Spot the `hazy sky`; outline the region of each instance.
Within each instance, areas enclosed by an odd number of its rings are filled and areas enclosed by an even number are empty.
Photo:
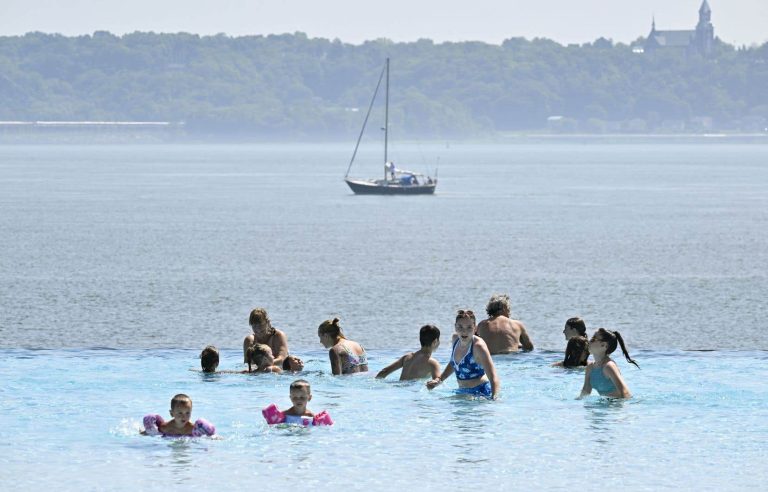
[[[73,35],[105,30],[118,34],[136,31],[177,32],[182,31],[201,34],[224,33],[234,35],[305,32],[311,37],[336,38],[353,43],[384,37],[397,41],[411,41],[422,38],[444,41],[480,40],[494,44],[511,37],[548,37],[564,44],[592,41],[601,36],[624,42],[632,41],[650,30],[651,17],[655,15],[658,29],[692,29],[697,23],[700,0],[332,0],[0,0],[0,35],[17,35],[32,31]],[[716,35],[731,44],[761,44],[768,41],[768,0],[709,0]]]

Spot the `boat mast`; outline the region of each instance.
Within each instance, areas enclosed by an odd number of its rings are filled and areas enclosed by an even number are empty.
[[[372,97],[362,126],[357,140],[356,145],[345,175],[345,178],[347,178],[351,169],[353,163],[357,152],[370,115],[383,77],[385,69],[383,68],[381,72],[377,83],[376,88]]]
[[[387,153],[388,147],[388,117],[389,95],[389,73],[390,61],[388,57],[386,60],[386,71],[385,114],[385,118],[384,137],[385,141],[384,150],[384,180],[387,181],[387,175],[388,157]]]

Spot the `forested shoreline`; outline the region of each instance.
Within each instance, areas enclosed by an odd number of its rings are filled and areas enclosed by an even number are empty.
[[[768,120],[768,45],[741,49],[719,42],[710,58],[678,52],[636,53],[631,46],[601,39],[589,44],[564,46],[550,40],[511,38],[498,45],[477,42],[437,43],[427,40],[405,43],[377,40],[357,45],[296,34],[236,37],[184,34],[133,33],[120,36],[98,31],[92,35],[72,37],[39,33],[0,38],[0,121],[166,121],[182,127],[185,134],[301,138],[354,136],[358,131],[385,58],[392,60],[390,121],[394,133],[411,138],[458,138],[506,132],[539,131],[558,133],[660,133],[717,131],[762,132]]]

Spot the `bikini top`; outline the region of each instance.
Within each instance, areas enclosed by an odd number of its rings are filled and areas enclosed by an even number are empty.
[[[484,376],[485,372],[481,365],[477,363],[473,355],[474,337],[473,338],[469,348],[463,358],[457,363],[454,356],[455,352],[460,340],[458,337],[455,341],[452,348],[450,361],[456,374],[457,379],[462,380],[476,379]]]
[[[616,391],[617,388],[611,379],[604,375],[603,371],[603,367],[597,367],[593,365],[590,374],[590,385],[601,395],[605,395]]]
[[[359,355],[350,350],[346,343],[342,343],[342,347],[343,347],[347,355],[346,359],[342,361],[342,373],[348,373],[358,366],[367,365],[367,355],[364,348],[361,346],[363,353]]]

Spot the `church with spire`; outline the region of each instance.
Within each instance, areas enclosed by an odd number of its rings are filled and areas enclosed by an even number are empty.
[[[694,30],[656,30],[655,17],[652,22],[652,28],[642,47],[642,52],[651,53],[661,50],[675,50],[687,53],[697,53],[703,56],[709,56],[712,52],[714,44],[714,30],[711,20],[711,10],[707,0],[703,0],[699,10],[699,21]]]

